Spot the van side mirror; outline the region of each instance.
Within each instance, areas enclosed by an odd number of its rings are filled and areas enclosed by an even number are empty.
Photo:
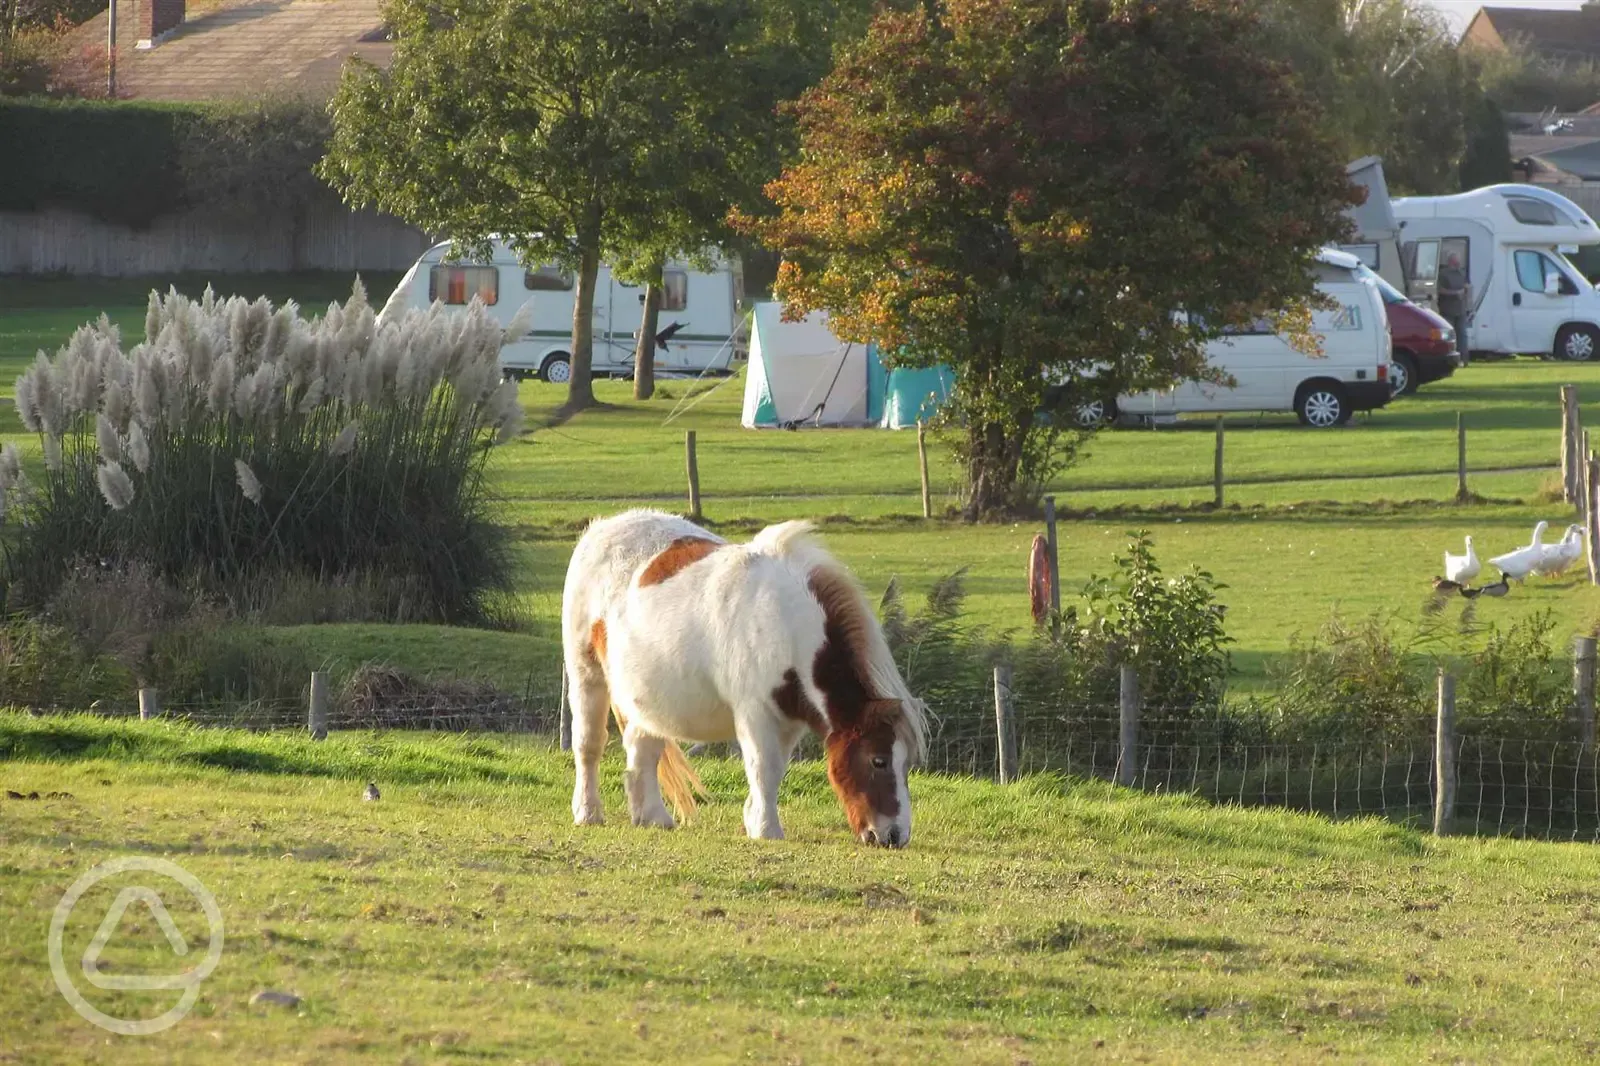
[[[1561,280],[1559,276],[1548,272],[1544,277],[1544,294],[1548,296],[1556,296],[1560,294]]]

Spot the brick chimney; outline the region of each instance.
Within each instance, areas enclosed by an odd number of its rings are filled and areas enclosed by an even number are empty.
[[[152,48],[185,21],[185,0],[138,0],[137,35],[136,48],[145,49]]]

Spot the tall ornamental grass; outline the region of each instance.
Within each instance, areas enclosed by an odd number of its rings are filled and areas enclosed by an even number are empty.
[[[280,577],[337,581],[380,578],[395,609],[410,619],[481,622],[497,595],[510,588],[509,534],[490,517],[484,472],[489,449],[514,437],[522,419],[514,382],[502,382],[498,355],[508,333],[475,304],[464,312],[435,307],[378,322],[358,281],[349,301],[308,322],[292,302],[276,310],[268,301],[150,294],[145,342],[124,353],[118,329],[105,318],[80,328],[52,360],[43,355],[15,384],[17,410],[27,428],[40,434],[45,459],[41,484],[27,481],[14,445],[0,451],[0,504],[19,520],[6,561],[12,607],[40,605],[83,560],[105,568],[141,564],[235,599]]]

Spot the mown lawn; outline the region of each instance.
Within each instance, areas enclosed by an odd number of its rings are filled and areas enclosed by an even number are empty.
[[[1064,594],[1068,604],[1091,574],[1106,572],[1130,529],[1152,529],[1159,559],[1171,572],[1198,565],[1222,580],[1242,687],[1261,687],[1267,665],[1333,613],[1391,613],[1411,627],[1443,552],[1473,533],[1484,557],[1522,544],[1541,517],[1559,531],[1573,516],[1545,496],[1556,477],[1559,384],[1578,382],[1590,421],[1600,426],[1600,367],[1519,360],[1476,364],[1342,430],[1315,432],[1278,417],[1230,419],[1226,448],[1228,509],[1210,513],[1213,430],[1209,419],[1186,420],[1173,428],[1111,430],[1097,436],[1084,460],[1058,478]],[[495,455],[492,469],[505,520],[516,527],[530,634],[445,641],[430,628],[310,626],[290,634],[339,663],[386,657],[403,665],[486,674],[504,682],[555,669],[560,589],[567,557],[585,520],[630,506],[684,507],[683,434],[695,429],[706,519],[732,536],[743,536],[765,523],[795,517],[820,519],[834,548],[875,591],[896,577],[914,597],[948,573],[966,566],[971,620],[1002,630],[1027,626],[1024,579],[1028,546],[1040,523],[971,527],[949,519],[921,520],[914,435],[870,430],[795,432],[742,430],[738,424],[743,378],[719,382],[666,381],[653,401],[634,402],[627,382],[598,382],[602,408],[551,425],[565,391],[535,382],[522,387],[531,432]],[[74,326],[108,307],[131,343],[142,329],[143,292],[170,279],[88,282],[0,279],[0,395],[36,348],[58,345]],[[1563,633],[1591,627],[1600,615],[1600,597],[1582,581],[1531,584],[1492,604],[1480,600],[1479,621],[1506,623],[1549,608]],[[217,290],[297,299],[310,309],[348,292],[348,276],[224,277]],[[1457,411],[1468,421],[1470,489],[1489,502],[1454,506]],[[933,442],[934,506],[943,515],[955,507],[957,475],[946,446]],[[7,405],[0,407],[0,433],[37,450]],[[395,278],[368,278],[373,302],[381,302]],[[200,279],[177,279],[181,288],[198,292]]]
[[[614,754],[606,772],[609,826],[578,831],[569,824],[567,759],[521,741],[337,734],[327,742],[129,722],[0,716],[0,788],[68,798],[0,801],[0,1060],[26,1062],[816,1062],[951,1063],[1327,1061],[1565,1062],[1592,1054],[1600,985],[1586,977],[1600,943],[1592,848],[1499,840],[1435,840],[1389,824],[1221,808],[1043,776],[1010,787],[927,775],[914,779],[915,837],[903,853],[864,849],[850,839],[818,765],[797,763],[784,784],[785,843],[751,843],[738,829],[743,780],[731,761],[701,760],[712,797],[693,826],[668,834],[615,825],[622,803]],[[81,1021],[55,989],[46,959],[46,929],[63,890],[98,861],[131,854],[169,857],[214,892],[224,917],[224,954],[189,1018],[157,1037],[113,1037]],[[130,908],[102,958],[110,974],[179,971],[154,921]],[[140,881],[124,874],[86,894],[67,926],[63,954],[71,973],[116,891]],[[146,1018],[167,1008],[175,993],[99,992],[78,981],[99,1009]],[[169,881],[151,879],[192,946],[208,943],[202,916]],[[264,989],[301,996],[296,1009],[248,1005]],[[383,790],[377,804],[359,799],[367,779]]]

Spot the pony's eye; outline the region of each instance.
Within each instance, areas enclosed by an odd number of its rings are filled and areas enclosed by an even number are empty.
[[[888,768],[889,760],[883,756],[874,756],[871,761],[874,768],[880,770]]]

